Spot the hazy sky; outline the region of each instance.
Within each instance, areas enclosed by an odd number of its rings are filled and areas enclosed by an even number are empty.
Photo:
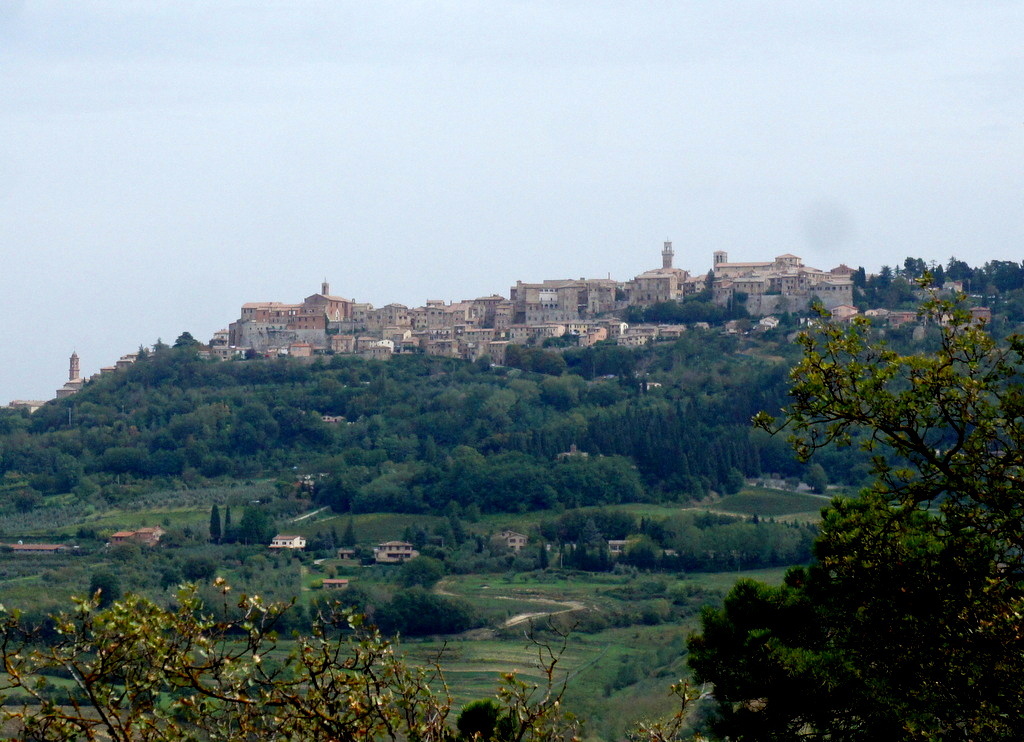
[[[1024,188],[1024,2],[733,0],[726,2],[391,1],[299,0],[252,2],[0,0],[0,255],[3,321],[0,325],[0,404],[15,398],[49,398],[66,377],[67,357],[77,348],[86,375],[144,344],[188,330],[203,340],[235,318],[243,301],[299,301],[328,279],[333,293],[380,305],[504,293],[517,280],[608,276],[624,280],[659,264],[662,240],[674,241],[677,267],[706,273],[714,250],[728,250],[732,260],[762,260],[790,251],[819,268],[902,263],[903,257],[1021,260]]]

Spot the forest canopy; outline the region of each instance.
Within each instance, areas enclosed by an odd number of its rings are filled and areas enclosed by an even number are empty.
[[[259,477],[314,476],[316,501],[340,511],[440,512],[451,502],[488,512],[644,501],[685,501],[732,490],[746,478],[762,476],[801,477],[805,467],[788,456],[784,444],[749,428],[748,419],[759,409],[779,409],[785,400],[785,357],[737,352],[739,339],[696,330],[676,342],[636,351],[613,346],[534,352],[559,359],[547,373],[415,355],[398,356],[385,363],[340,356],[313,359],[261,359],[220,362],[201,359],[190,344],[154,350],[128,369],[96,379],[73,397],[49,403],[31,416],[9,411],[0,416],[0,486],[17,495],[8,506],[31,510],[49,496],[66,493],[116,504],[155,488]],[[833,480],[855,480],[864,472],[848,465]]]

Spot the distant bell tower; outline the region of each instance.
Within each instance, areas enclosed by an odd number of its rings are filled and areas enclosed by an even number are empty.
[[[327,281],[326,276],[322,282],[321,293],[322,295],[327,296],[330,294],[329,289],[329,284]]]
[[[662,252],[663,265],[662,267],[666,269],[672,268],[674,252],[671,241],[665,241]]]
[[[70,356],[69,371],[69,381],[74,381],[80,378],[80,368],[79,357],[76,351]]]

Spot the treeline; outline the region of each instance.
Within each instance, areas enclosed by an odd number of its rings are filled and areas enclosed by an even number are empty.
[[[660,570],[676,572],[707,571],[722,571],[730,569],[755,569],[804,563],[810,560],[816,529],[812,524],[785,523],[702,512],[687,511],[666,519],[636,518],[627,512],[611,510],[607,511],[568,512],[556,519],[543,521],[539,528],[541,536],[559,545],[559,558],[563,566],[593,571],[609,571],[616,564],[625,564],[644,570]],[[621,555],[615,556],[609,551],[608,540],[626,541]]]
[[[403,537],[424,555],[406,564],[402,569],[429,563],[439,571],[422,580],[422,570],[415,579],[402,579],[404,586],[430,587],[446,573],[526,572],[537,569],[560,568],[605,572],[623,565],[646,571],[685,572],[710,572],[783,566],[809,562],[817,529],[812,523],[794,523],[688,510],[668,518],[639,518],[621,509],[570,510],[557,517],[543,520],[536,528],[530,529],[528,545],[515,552],[501,538],[469,533],[459,516],[453,514],[430,529],[409,527]],[[614,551],[609,542],[621,542]],[[365,550],[363,558],[372,559]]]
[[[976,268],[952,256],[945,264],[907,256],[901,265],[883,265],[878,273],[869,277],[862,266],[853,275],[856,303],[864,308],[916,309],[922,298],[917,281],[927,273],[931,275],[934,286],[941,287],[948,282],[961,282],[964,291],[1013,322],[1024,322],[1024,262],[997,260],[989,261]]]

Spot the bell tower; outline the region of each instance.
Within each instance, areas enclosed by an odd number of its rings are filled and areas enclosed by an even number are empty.
[[[326,276],[322,283],[321,290],[321,294],[325,296],[330,295],[329,288],[329,284],[327,281]]]
[[[674,253],[671,241],[665,240],[662,252],[663,269],[667,269],[672,268]]]
[[[70,357],[69,370],[69,381],[74,381],[80,378],[80,365],[78,353],[74,351]]]

